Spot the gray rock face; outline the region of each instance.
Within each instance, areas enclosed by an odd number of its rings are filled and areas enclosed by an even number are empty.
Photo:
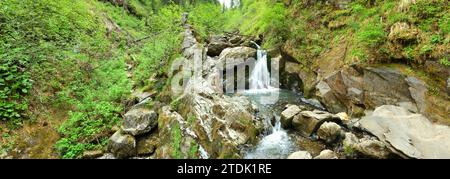
[[[341,127],[337,124],[333,122],[324,122],[320,127],[317,132],[317,136],[321,139],[325,141],[327,143],[332,143],[338,139],[341,133]]]
[[[292,121],[295,116],[296,115],[302,111],[302,110],[299,106],[295,105],[290,105],[287,109],[282,112],[281,115],[280,121],[281,123],[283,128],[288,128],[292,126]]]
[[[335,152],[334,152],[330,150],[325,150],[321,151],[319,155],[313,158],[316,159],[338,159],[338,158]]]
[[[395,151],[397,154],[406,158],[450,158],[450,128],[447,126],[432,124],[427,118],[422,115],[413,113],[401,107],[389,105],[387,105],[376,108],[372,114],[365,117],[359,121],[364,129],[376,136],[387,146],[393,151]]]
[[[231,97],[223,94],[223,71],[231,69],[234,71],[234,67],[245,67],[245,62],[255,58],[256,54],[256,50],[248,47],[237,47],[224,49],[217,58],[207,56],[203,47],[197,43],[190,47],[183,49],[184,63],[188,64],[194,64],[199,59],[206,60],[207,64],[203,64],[203,73],[195,73],[191,76],[183,76],[186,82],[177,95],[173,90],[171,96],[177,96],[178,104],[176,112],[167,108],[169,107],[163,107],[158,120],[160,140],[160,146],[156,151],[157,158],[192,158],[189,148],[197,146],[202,155],[212,158],[240,158],[238,146],[246,144],[253,144],[257,142],[257,137],[262,130],[262,122],[255,117],[255,108],[247,97],[239,96]],[[171,145],[177,138],[174,131],[183,136],[178,150]],[[192,34],[185,34],[185,40],[190,39]],[[178,75],[183,74],[182,70],[170,75]],[[225,79],[231,83],[235,81],[228,77]],[[194,155],[198,156],[199,151]],[[246,74],[238,74],[242,76]]]
[[[290,155],[289,155],[287,159],[312,159],[312,157],[310,153],[306,151],[298,151],[296,152],[295,152]]]
[[[143,108],[133,108],[124,115],[124,120],[122,126],[123,133],[124,132],[130,134],[134,136],[141,135],[146,133],[153,129],[155,126],[156,128],[157,120],[157,116],[156,112]]]
[[[198,144],[196,140],[198,137],[191,128],[189,128],[186,120],[179,114],[175,111],[172,110],[170,106],[164,106],[161,110],[158,121],[159,126],[160,126],[158,135],[159,141],[159,146],[156,151],[157,158],[164,159],[181,159],[196,158],[198,157],[196,152],[193,153],[189,150],[198,148]],[[154,139],[149,139],[150,145],[153,145],[151,140]],[[145,152],[146,153],[151,151],[142,150],[141,152]]]
[[[350,68],[344,69],[333,74],[320,81],[316,86],[317,95],[328,110],[333,113],[346,112],[351,116],[357,117],[364,116],[364,109],[374,109],[379,106],[384,105],[396,105],[405,102],[409,102],[418,106],[419,111],[425,111],[426,107],[425,95],[426,91],[426,84],[415,78],[408,78],[396,70],[385,68],[364,68],[355,66]]]
[[[424,113],[426,109],[426,99],[425,99],[427,91],[427,87],[425,83],[414,77],[409,77],[405,79],[410,87],[409,88],[410,93],[415,102],[420,113]]]
[[[339,122],[340,118],[337,116],[327,112],[315,110],[313,111],[304,111],[294,117],[292,121],[292,124],[295,129],[299,131],[306,137],[308,137],[317,131],[321,125],[325,122],[331,122],[329,121]]]
[[[108,147],[108,151],[112,153],[116,158],[124,158],[131,157],[136,155],[136,142],[135,138],[131,135],[125,134],[121,131],[120,130],[110,137]]]

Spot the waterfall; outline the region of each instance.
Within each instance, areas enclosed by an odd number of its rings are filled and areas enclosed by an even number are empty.
[[[240,0],[218,0],[221,5],[226,9],[232,8],[240,6]]]
[[[271,89],[270,82],[270,73],[268,69],[267,60],[267,53],[264,49],[263,51],[260,46],[254,42],[251,43],[253,43],[257,46],[258,50],[257,51],[257,61],[255,66],[250,76],[250,90],[252,90]]]

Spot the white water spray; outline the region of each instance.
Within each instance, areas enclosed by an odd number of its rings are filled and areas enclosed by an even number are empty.
[[[254,42],[251,43],[253,43],[257,46],[258,50],[257,51],[257,61],[255,66],[250,76],[250,90],[258,90],[269,89],[273,88],[270,85],[271,80],[269,71],[267,63],[267,51],[263,50],[259,45]]]

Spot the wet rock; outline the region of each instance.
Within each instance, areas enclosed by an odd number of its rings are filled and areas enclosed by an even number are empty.
[[[338,157],[335,152],[334,152],[330,150],[325,150],[321,151],[319,155],[313,158],[316,159],[338,159]]]
[[[287,159],[312,159],[312,157],[310,153],[306,151],[298,151],[296,152],[295,152],[290,155],[289,155]]]
[[[324,122],[320,127],[317,132],[317,137],[318,135],[319,139],[323,140],[327,143],[329,144],[335,142],[339,137],[342,131],[340,126],[337,124],[333,122]]]
[[[389,105],[377,107],[373,113],[361,119],[360,123],[364,129],[374,135],[390,149],[400,156],[407,158],[450,158],[450,131],[449,127],[431,123],[427,118],[420,114],[416,114],[412,113],[406,109],[401,107]]]
[[[131,157],[136,155],[136,142],[135,138],[131,135],[127,134],[125,134],[121,131],[118,131],[110,137],[108,145],[108,151],[112,153],[116,158],[126,158]]]
[[[288,128],[292,126],[292,120],[295,116],[296,115],[302,111],[302,110],[299,106],[295,105],[290,105],[288,108],[281,113],[281,118],[280,120],[283,128]]]
[[[301,112],[293,118],[292,123],[293,127],[300,132],[306,137],[308,137],[317,131],[321,125],[325,122],[338,122],[341,120],[337,116],[330,113],[323,111],[315,110],[313,111],[305,111]]]
[[[102,150],[93,150],[91,151],[84,151],[82,155],[82,158],[85,159],[92,159],[100,157],[104,154]]]
[[[207,53],[208,56],[212,56],[212,57],[220,55],[223,50],[227,48],[232,46],[232,44],[228,43],[227,39],[221,36],[215,35],[216,36],[212,36],[209,40],[209,43],[207,47],[208,50]]]
[[[133,108],[124,115],[124,119],[123,123],[121,127],[123,131],[124,132],[130,134],[134,136],[141,135],[150,131],[151,130],[155,127],[156,127],[157,121],[157,116],[156,112],[153,111],[145,108]]]

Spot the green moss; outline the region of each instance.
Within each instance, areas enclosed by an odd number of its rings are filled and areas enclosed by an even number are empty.
[[[180,146],[181,148],[182,136],[180,127],[178,124],[174,124],[176,125],[172,126],[171,135],[171,140],[172,138],[171,145],[171,156],[175,159],[181,159],[182,157],[182,152]]]
[[[199,146],[197,142],[193,141],[191,144],[191,146],[189,150],[188,158],[191,159],[199,158],[198,157],[198,152]]]

